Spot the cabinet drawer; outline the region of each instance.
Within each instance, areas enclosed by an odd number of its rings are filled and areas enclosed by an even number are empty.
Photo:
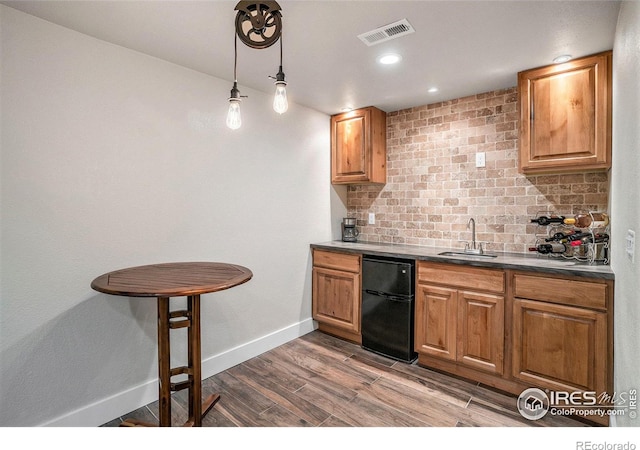
[[[425,262],[418,262],[418,283],[441,284],[448,286],[500,293],[504,293],[505,289],[505,279],[504,272],[500,270],[461,266],[450,264],[445,264]]]
[[[583,307],[595,309],[606,310],[607,306],[607,297],[608,289],[606,284],[602,283],[530,275],[522,274],[514,274],[514,291],[515,297]]]
[[[313,265],[316,266],[345,271],[359,273],[361,264],[361,256],[359,255],[334,252],[315,249],[313,253]]]

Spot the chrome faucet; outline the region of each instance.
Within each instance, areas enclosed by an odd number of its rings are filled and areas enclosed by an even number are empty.
[[[468,229],[471,228],[472,236],[472,249],[475,249],[476,247],[476,237],[475,222],[474,218],[470,218],[468,223],[467,226]]]
[[[467,229],[471,229],[472,236],[471,247],[468,242],[465,245],[465,252],[468,253],[478,254],[482,254],[484,253],[481,242],[478,246],[476,240],[476,235],[475,220],[471,217],[467,225]]]

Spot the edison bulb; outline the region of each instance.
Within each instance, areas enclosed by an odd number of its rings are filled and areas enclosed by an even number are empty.
[[[241,124],[241,120],[240,101],[232,99],[229,104],[229,107],[226,120],[226,124],[230,129],[234,130],[240,128]]]
[[[276,82],[276,90],[273,103],[273,108],[277,113],[282,114],[288,110],[288,103],[286,89],[286,83],[282,82]]]

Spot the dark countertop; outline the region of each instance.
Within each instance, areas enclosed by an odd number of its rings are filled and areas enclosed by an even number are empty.
[[[462,251],[457,249],[398,244],[363,242],[345,242],[337,240],[311,244],[311,248],[339,251],[349,253],[384,256],[467,265],[481,267],[490,267],[504,269],[512,269],[571,276],[578,276],[614,280],[614,274],[609,265],[597,264],[590,264],[572,259],[568,259],[532,254],[527,254],[492,252],[486,252],[498,256],[494,258],[470,255],[452,256],[443,256],[438,254],[447,251]]]

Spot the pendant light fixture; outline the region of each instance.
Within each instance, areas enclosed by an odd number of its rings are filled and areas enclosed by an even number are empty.
[[[229,106],[227,114],[226,123],[227,127],[233,130],[240,128],[241,124],[241,114],[240,107],[241,97],[240,92],[237,86],[237,35],[234,42],[234,83],[230,93],[229,102]]]
[[[280,39],[280,61],[279,70],[275,78],[275,83],[276,89],[273,104],[273,108],[277,113],[281,114],[287,111],[288,107],[288,103],[286,90],[286,86],[285,75],[283,71],[282,62],[282,36]]]
[[[241,117],[240,102],[241,102],[239,90],[237,88],[237,82],[234,83],[229,100],[229,106],[226,120],[226,124],[229,128],[234,130],[240,128],[241,124]]]
[[[237,86],[237,41],[238,37],[245,45],[255,49],[263,49],[271,46],[280,39],[280,61],[279,70],[275,78],[276,92],[273,104],[274,110],[281,114],[288,110],[288,106],[285,77],[282,64],[282,23],[279,3],[275,1],[239,1],[235,8],[237,12],[235,22],[234,63],[234,82],[229,99],[229,107],[226,122],[228,127],[232,129],[238,129],[241,125],[240,103],[242,97]]]

